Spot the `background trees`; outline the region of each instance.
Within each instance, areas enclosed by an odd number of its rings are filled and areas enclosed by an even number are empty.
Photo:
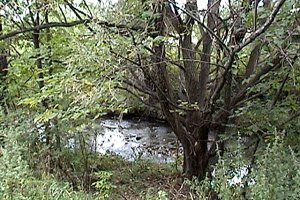
[[[122,105],[112,90],[117,85],[120,75],[114,73],[114,61],[106,63],[102,60],[108,60],[108,47],[101,44],[95,45],[95,38],[102,34],[94,35],[84,26],[74,26],[84,23],[88,18],[78,20],[66,3],[54,1],[7,1],[0,4],[3,9],[3,30],[1,36],[4,51],[10,53],[2,56],[9,61],[9,65],[0,72],[5,82],[1,80],[1,85],[6,92],[5,97],[1,99],[2,103],[1,110],[7,112],[6,116],[3,112],[3,119],[6,125],[29,123],[28,130],[21,139],[28,144],[28,151],[25,155],[31,167],[42,173],[57,173],[67,178],[72,184],[79,184],[69,172],[75,170],[72,166],[73,161],[64,149],[69,143],[69,138],[77,138],[83,151],[78,152],[77,159],[84,158],[85,167],[80,168],[84,187],[88,189],[91,185],[90,177],[92,164],[88,164],[90,160],[87,146],[88,135],[83,132],[93,119],[111,110],[118,110]]]
[[[86,189],[90,188],[94,162],[86,147],[88,137],[83,130],[90,126],[93,119],[112,111],[122,112],[136,106],[135,98],[150,110],[163,116],[171,127],[184,149],[183,175],[190,179],[194,176],[203,180],[215,162],[215,157],[223,155],[226,151],[223,143],[236,140],[238,132],[258,138],[252,146],[255,155],[258,146],[275,140],[274,129],[286,136],[282,137],[292,149],[297,149],[299,120],[299,44],[295,39],[299,34],[299,4],[296,0],[260,1],[229,1],[225,6],[218,0],[208,0],[206,9],[200,11],[197,7],[197,1],[188,0],[183,7],[171,0],[139,1],[120,1],[111,6],[100,3],[88,4],[85,0],[78,4],[71,1],[1,1],[0,36],[0,79],[2,119],[4,126],[26,123],[28,131],[21,137],[28,147],[25,154],[30,166],[48,174],[58,173],[76,186],[76,179],[68,172],[79,170]],[[71,154],[66,153],[64,148],[68,143],[68,138],[77,138],[82,151],[77,152],[84,162],[82,167],[73,167]]]

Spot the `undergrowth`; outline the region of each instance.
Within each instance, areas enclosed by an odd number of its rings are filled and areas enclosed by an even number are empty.
[[[180,173],[172,164],[158,164],[143,160],[132,162],[127,161],[117,156],[109,155],[90,155],[92,166],[90,191],[86,191],[83,187],[71,185],[68,179],[64,179],[56,174],[38,172],[31,167],[35,161],[27,160],[32,157],[27,155],[30,150],[29,142],[24,140],[24,136],[31,130],[29,124],[24,122],[10,126],[2,126],[1,133],[5,143],[0,148],[0,199],[63,199],[144,199],[155,200],[178,199],[203,199],[215,198],[227,200],[234,199],[249,199],[253,200],[260,199],[300,199],[300,171],[299,154],[296,148],[287,144],[283,135],[274,133],[274,138],[271,142],[260,145],[254,155],[256,160],[249,167],[249,160],[245,156],[242,147],[239,145],[221,157],[215,166],[212,178],[200,182],[196,180],[187,181],[182,185]],[[68,156],[75,160],[77,156],[81,158],[77,151],[68,151]],[[77,166],[72,173],[77,174],[76,169],[81,170],[81,166]],[[76,160],[76,165],[80,165],[80,160]],[[79,182],[82,175],[77,176]]]

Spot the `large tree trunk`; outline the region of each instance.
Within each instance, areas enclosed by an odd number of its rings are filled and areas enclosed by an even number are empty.
[[[201,151],[195,152],[196,151],[192,151],[188,148],[187,148],[185,149],[184,150],[184,159],[183,170],[183,174],[185,178],[191,179],[194,177],[199,178],[197,179],[202,180],[205,178],[208,168],[209,158],[208,160],[207,154]]]
[[[182,169],[183,169],[183,178],[191,179],[195,177],[202,181],[206,176],[207,172],[209,171],[210,165],[211,154],[215,153],[208,149],[209,143],[212,144],[209,140],[210,124],[202,124],[200,123],[206,120],[200,119],[198,113],[194,113],[193,119],[192,119],[187,122],[182,121],[182,118],[178,114],[170,112],[170,110],[166,104],[161,104],[163,113],[170,125],[173,131],[179,140],[183,148],[184,157]]]
[[[184,156],[183,173],[186,178],[190,179],[196,177],[201,180],[205,178],[208,167],[209,161],[207,146],[208,142],[209,124],[201,122],[209,121],[204,114],[199,111],[194,110],[188,112],[184,121],[179,114],[172,111],[176,110],[176,98],[171,91],[173,91],[166,63],[165,46],[165,42],[161,42],[158,44],[154,42],[152,47],[153,53],[152,61],[155,73],[155,77],[158,97],[163,113],[183,147],[184,151]],[[193,103],[197,102],[199,98],[198,87],[197,88],[198,82],[197,77],[195,77],[196,71],[196,67],[194,62],[189,62],[189,60],[193,60],[195,56],[192,50],[191,34],[186,33],[184,39],[183,45],[184,44],[183,52],[185,59],[185,76],[188,93],[189,101]],[[164,21],[166,16],[163,14],[166,8],[164,3],[160,3],[155,6],[154,13],[161,14],[154,20],[156,33],[155,37],[160,36],[164,36],[166,27]]]
[[[181,142],[183,147],[184,152],[183,173],[185,178],[191,179],[194,177],[198,178],[199,180],[203,180],[205,177],[208,170],[209,161],[209,157],[207,149],[207,147],[208,129],[205,128],[200,131],[199,134],[202,138],[201,140],[199,137],[198,141],[192,142],[194,141],[186,140]]]

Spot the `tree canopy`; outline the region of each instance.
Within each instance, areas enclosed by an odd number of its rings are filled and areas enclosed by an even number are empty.
[[[49,174],[62,173],[74,186],[76,181],[69,173],[73,163],[63,151],[70,138],[76,137],[80,144],[82,158],[85,164],[79,171],[84,172],[82,185],[87,190],[91,187],[92,181],[89,175],[93,170],[93,161],[88,151],[88,137],[83,133],[93,126],[93,121],[109,113],[120,114],[138,112],[152,113],[167,122],[183,148],[182,174],[184,178],[203,180],[210,177],[218,161],[227,151],[226,143],[235,141],[242,135],[252,139],[249,167],[249,172],[254,165],[258,147],[264,147],[275,141],[279,133],[285,143],[284,147],[298,151],[300,120],[300,83],[299,54],[300,19],[299,0],[270,0],[228,1],[224,4],[219,0],[207,0],[207,8],[198,9],[196,0],[187,0],[183,6],[172,0],[121,0],[117,2],[99,1],[94,2],[65,0],[5,0],[0,3],[0,89],[1,123],[6,127],[22,126],[25,132],[20,136],[26,147],[19,152],[26,152],[24,156],[30,168]],[[0,133],[0,139],[8,137],[8,133]],[[20,133],[9,129],[14,134]]]

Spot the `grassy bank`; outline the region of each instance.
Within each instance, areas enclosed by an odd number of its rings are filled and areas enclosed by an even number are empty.
[[[132,162],[127,161],[117,156],[104,155],[100,157],[99,161],[100,165],[98,166],[101,170],[96,173],[98,180],[92,185],[96,186],[96,190],[100,196],[105,196],[110,199],[167,199],[167,197],[173,199],[179,199],[181,196],[184,200],[186,196],[182,193],[181,186],[181,180],[180,173],[173,164],[161,163],[155,163],[144,160],[139,160]]]

